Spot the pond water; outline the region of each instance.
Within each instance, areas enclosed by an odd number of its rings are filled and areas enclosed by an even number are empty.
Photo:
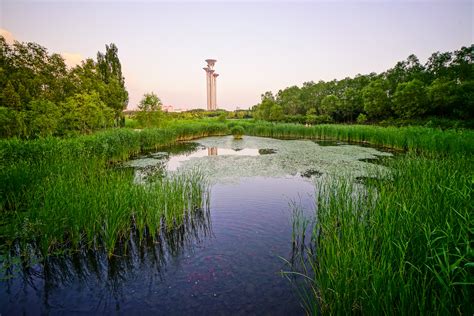
[[[305,311],[292,283],[280,273],[290,269],[287,261],[291,261],[295,253],[292,241],[292,212],[295,204],[308,219],[314,215],[314,194],[319,181],[342,175],[360,178],[376,172],[383,174],[387,172],[384,167],[367,161],[391,155],[372,148],[345,144],[321,145],[311,141],[270,139],[245,136],[243,140],[235,140],[231,137],[211,137],[180,145],[167,151],[145,154],[124,164],[135,169],[134,181],[139,185],[158,173],[184,172],[198,169],[206,175],[211,183],[209,209],[197,213],[192,224],[171,233],[163,233],[161,242],[148,244],[132,244],[127,254],[109,259],[102,253],[82,253],[63,258],[53,258],[43,264],[16,271],[10,278],[0,283],[0,313],[5,315],[28,314],[102,314],[217,315],[240,314],[302,315]]]

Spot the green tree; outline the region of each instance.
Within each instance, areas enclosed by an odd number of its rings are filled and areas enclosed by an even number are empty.
[[[145,93],[143,97],[138,106],[139,110],[136,116],[141,126],[146,127],[159,126],[163,119],[164,115],[161,107],[162,103],[159,97],[155,93],[151,92],[152,93]]]
[[[427,63],[425,65],[426,70],[430,77],[430,80],[433,80],[437,78],[449,78],[449,66],[452,60],[452,53],[448,52],[443,53],[437,52],[431,55],[428,59]]]
[[[10,81],[8,81],[1,95],[2,106],[13,109],[18,110],[22,109],[21,108],[21,100],[19,95],[15,90],[15,89]]]
[[[362,96],[361,91],[355,88],[350,87],[345,90],[343,94],[343,98],[340,106],[341,108],[341,112],[343,119],[348,120],[352,122],[353,118],[357,117],[357,115],[363,111],[363,100]]]
[[[293,86],[279,91],[276,97],[276,103],[281,106],[282,109],[285,114],[290,115],[302,114],[302,103],[300,100],[300,96],[301,92],[299,87]]]
[[[106,45],[106,50],[105,54],[98,52],[97,55],[97,65],[98,73],[102,80],[107,86],[108,95],[103,100],[108,106],[114,110],[117,119],[121,118],[122,112],[126,107],[128,102],[128,93],[125,88],[125,80],[122,74],[122,69],[120,61],[118,57],[118,47],[112,43],[110,45]]]
[[[457,90],[457,99],[458,101],[453,111],[456,117],[463,119],[470,120],[474,119],[474,80],[469,80],[461,83],[460,84]]]
[[[427,96],[430,103],[433,109],[434,114],[442,116],[450,116],[452,115],[457,103],[459,102],[459,94],[458,96],[459,89],[458,85],[454,80],[450,80],[443,78],[435,79],[427,89]]]
[[[254,117],[257,119],[264,120],[268,120],[270,119],[271,111],[273,106],[276,105],[275,99],[272,93],[268,91],[261,95],[262,100],[261,103],[253,107]]]
[[[337,96],[333,95],[328,95],[322,99],[321,104],[320,112],[324,115],[332,116],[333,120],[340,108],[340,104],[341,104],[340,100]]]
[[[283,109],[280,105],[276,104],[273,104],[270,109],[268,119],[270,121],[279,121],[283,120],[284,116]]]
[[[65,134],[69,131],[90,132],[97,129],[109,127],[113,125],[114,112],[106,106],[104,102],[102,102],[98,93],[96,91],[91,93],[87,93],[77,94],[72,97],[67,98],[65,102],[61,104],[62,110],[61,120],[59,126],[60,133]]]
[[[20,121],[18,115],[21,113],[19,112],[7,107],[0,106],[0,136],[3,137],[21,136],[21,127],[25,128],[26,126],[23,121]]]
[[[379,119],[388,117],[390,114],[390,102],[387,93],[388,91],[382,79],[376,79],[363,89],[362,91],[364,110],[371,119]]]
[[[424,84],[419,79],[414,79],[409,82],[399,84],[395,93],[393,96],[393,106],[392,106],[394,113],[398,115],[399,117],[407,119],[420,117],[424,114],[429,110],[427,99],[426,90]]]
[[[57,128],[59,124],[60,116],[60,110],[58,106],[52,102],[47,100],[32,100],[28,105],[27,119],[28,125],[28,133],[30,137],[39,137],[50,136],[56,133]]]
[[[359,114],[357,118],[357,122],[358,124],[362,124],[366,123],[367,119],[367,116],[365,114],[361,113],[362,114]]]

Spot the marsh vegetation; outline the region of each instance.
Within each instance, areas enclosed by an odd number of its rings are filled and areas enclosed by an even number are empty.
[[[313,218],[306,213],[302,225],[294,226],[288,242],[306,248],[305,270],[310,282],[300,286],[306,289],[304,304],[310,313],[380,313],[403,312],[415,313],[436,312],[446,313],[470,311],[469,298],[472,294],[470,237],[472,188],[472,131],[443,131],[417,127],[395,128],[325,125],[310,127],[288,124],[204,121],[200,122],[184,122],[161,129],[129,130],[114,130],[68,139],[47,138],[32,141],[2,140],[2,211],[4,215],[1,230],[3,267],[8,270],[18,259],[27,265],[84,252],[105,253],[108,258],[133,252],[134,245],[164,242],[165,236],[192,226],[193,218],[209,208],[209,189],[218,181],[234,185],[226,179],[245,177],[298,177],[304,181],[313,181],[318,193],[314,198],[315,208],[308,203],[305,210],[312,209]],[[217,135],[228,135],[235,125],[245,130],[245,134],[273,137],[269,139],[247,136],[237,142],[228,136],[200,139],[198,146],[184,147],[176,152],[179,162],[172,171],[162,170],[141,182],[134,181],[135,170],[122,162],[146,152],[166,151],[179,141]],[[354,141],[398,150],[395,157],[374,165],[363,160],[392,155],[368,147],[354,146]],[[158,153],[150,156],[152,163],[171,156]],[[322,147],[314,139],[341,141]],[[304,227],[305,239],[296,234]],[[359,181],[363,178],[381,180]],[[202,148],[206,150],[192,158]],[[286,138],[303,140],[280,140]]]

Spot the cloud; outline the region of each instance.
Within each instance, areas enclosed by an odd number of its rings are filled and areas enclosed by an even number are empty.
[[[0,29],[0,35],[4,37],[7,43],[8,44],[10,45],[14,43],[15,39],[12,33],[5,29],[1,28]]]
[[[64,59],[67,66],[72,68],[73,67],[81,63],[81,61],[85,59],[82,55],[75,53],[71,53],[63,52],[65,53],[61,53],[61,55]],[[6,30],[7,29],[0,28],[0,35],[4,37],[7,43],[7,44],[11,45],[17,40],[10,31]]]
[[[61,55],[64,59],[67,66],[72,68],[73,67],[81,63],[82,60],[84,60],[84,58],[82,55],[75,53],[71,53],[63,52],[65,53],[61,53]]]

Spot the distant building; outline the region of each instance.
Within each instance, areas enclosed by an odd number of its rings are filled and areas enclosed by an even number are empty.
[[[164,112],[174,112],[174,107],[171,105],[162,105],[162,107],[161,107]]]

